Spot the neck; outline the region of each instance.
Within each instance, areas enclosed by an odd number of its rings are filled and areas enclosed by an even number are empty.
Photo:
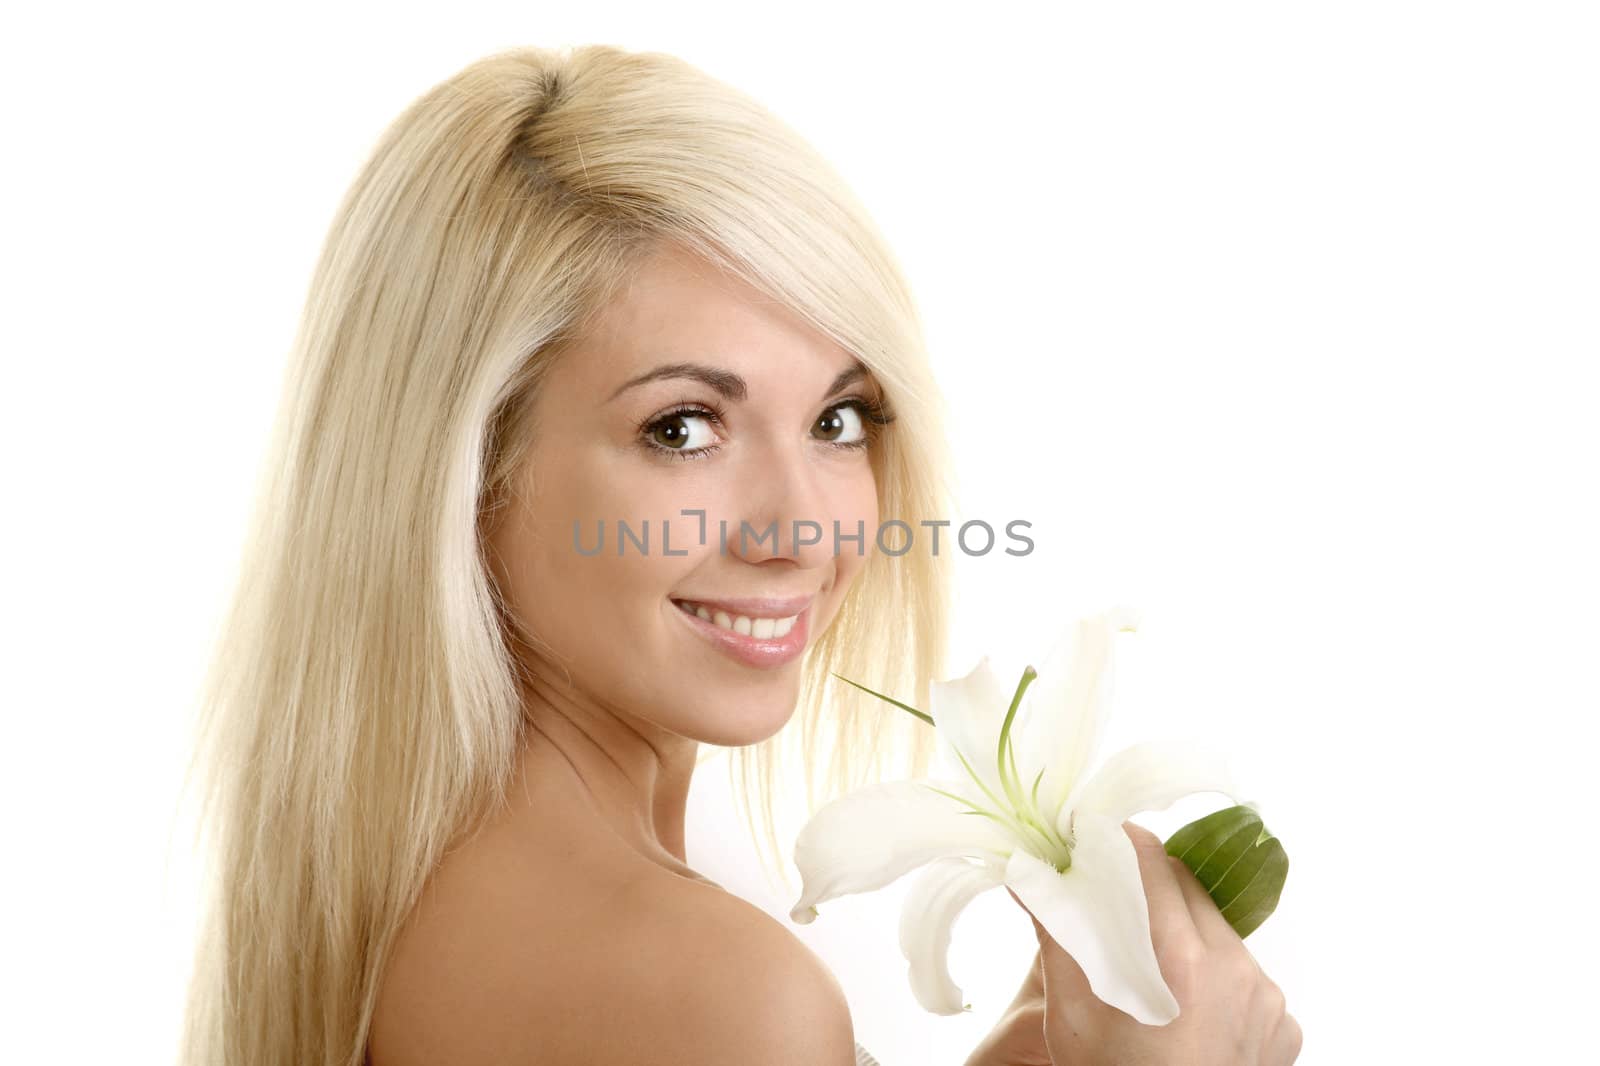
[[[686,866],[684,831],[688,793],[699,743],[625,713],[600,705],[584,694],[537,678],[524,680],[524,710],[529,725],[521,758],[524,773],[532,772],[541,783],[563,776],[562,765],[568,767],[566,778],[619,837],[655,861]]]

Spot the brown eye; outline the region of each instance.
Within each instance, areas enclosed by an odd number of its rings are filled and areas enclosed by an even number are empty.
[[[820,439],[833,443],[850,443],[862,439],[864,428],[859,410],[852,404],[841,404],[826,411],[818,420],[814,429],[815,435]]]
[[[684,415],[674,415],[659,422],[652,428],[652,440],[661,445],[676,450],[683,447],[689,438],[689,432]]]
[[[682,454],[703,452],[715,445],[715,435],[710,427],[716,419],[713,414],[693,409],[687,409],[669,412],[651,421],[642,427],[642,436],[646,445],[658,450]]]
[[[718,449],[717,434],[712,427],[722,425],[722,414],[697,407],[678,407],[638,423],[638,444],[652,455],[667,459],[701,459]]]

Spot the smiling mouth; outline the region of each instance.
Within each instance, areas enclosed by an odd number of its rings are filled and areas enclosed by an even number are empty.
[[[684,612],[732,633],[757,639],[779,639],[789,634],[799,616],[798,612],[794,615],[779,617],[756,617],[730,613],[720,608],[691,601],[675,599],[671,601]]]

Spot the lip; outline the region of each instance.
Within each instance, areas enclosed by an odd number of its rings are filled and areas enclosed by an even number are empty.
[[[803,653],[808,641],[811,604],[814,596],[791,600],[774,600],[690,601],[698,604],[752,617],[783,617],[798,614],[790,632],[781,637],[759,639],[722,628],[683,609],[674,598],[669,600],[670,611],[678,616],[698,635],[720,651],[741,664],[761,669],[773,669],[791,662]],[[729,604],[747,605],[736,610],[727,610]],[[757,614],[755,610],[769,612]]]

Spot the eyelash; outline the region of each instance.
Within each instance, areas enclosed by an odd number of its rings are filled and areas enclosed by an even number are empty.
[[[720,445],[710,445],[694,450],[675,449],[662,446],[650,438],[656,428],[676,417],[691,415],[706,418],[719,428],[725,426],[723,411],[714,406],[691,403],[684,403],[644,421],[638,426],[639,442],[648,452],[664,453],[664,457],[672,460],[687,461],[703,458],[719,450]],[[852,451],[867,447],[876,439],[881,429],[896,420],[883,403],[853,396],[828,404],[822,412],[853,406],[859,413],[865,425],[865,433],[860,440],[842,443],[826,441],[822,442],[842,451]]]

